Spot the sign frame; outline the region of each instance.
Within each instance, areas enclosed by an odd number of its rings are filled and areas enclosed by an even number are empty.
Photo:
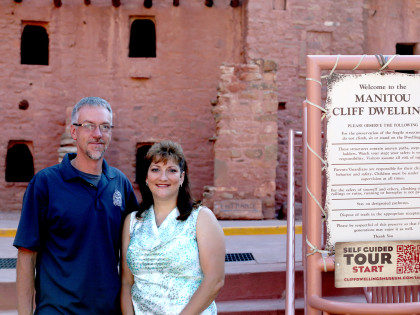
[[[420,307],[420,302],[382,305],[378,304],[354,303],[331,301],[322,297],[322,271],[334,271],[334,259],[330,257],[323,258],[321,250],[323,246],[323,222],[321,205],[322,197],[322,164],[321,160],[322,132],[321,119],[322,113],[321,100],[321,71],[326,70],[362,70],[377,71],[385,66],[379,63],[377,56],[373,55],[308,55],[306,59],[307,63],[306,79],[307,97],[303,110],[308,114],[304,119],[307,123],[303,127],[306,158],[304,162],[304,177],[307,190],[304,196],[303,234],[308,240],[304,246],[308,255],[304,263],[304,270],[306,287],[305,292],[305,309],[307,315],[319,315],[323,312],[335,313],[336,312],[356,314],[409,314],[416,313]],[[385,56],[384,60],[393,60],[386,65],[388,70],[420,70],[420,56]]]

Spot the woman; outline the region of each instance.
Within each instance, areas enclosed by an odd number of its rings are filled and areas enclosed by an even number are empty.
[[[211,210],[193,201],[190,192],[187,166],[181,146],[168,140],[153,145],[145,156],[147,172],[139,183],[142,199],[139,210],[126,217],[123,229],[122,252],[122,276],[121,305],[123,314],[217,314],[214,300],[224,283],[224,269],[225,247],[223,232]]]

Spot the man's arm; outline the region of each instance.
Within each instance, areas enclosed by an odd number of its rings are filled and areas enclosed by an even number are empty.
[[[35,286],[35,271],[36,257],[37,253],[33,251],[20,247],[18,250],[18,255],[16,269],[17,276],[16,279],[17,294],[18,312],[19,315],[26,315],[33,314],[33,309]]]

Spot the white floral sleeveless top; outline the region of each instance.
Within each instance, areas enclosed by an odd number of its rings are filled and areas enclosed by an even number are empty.
[[[201,207],[193,211],[186,221],[175,220],[180,213],[176,207],[157,228],[153,207],[143,213],[141,221],[135,218],[136,211],[131,216],[130,233],[131,237],[127,252],[127,263],[129,268],[134,276],[134,282],[131,292],[135,314],[160,314],[164,315],[171,314],[179,314],[189,301],[201,283],[203,275],[200,265],[196,235],[196,223],[198,214]],[[215,301],[202,313],[208,315],[217,314]]]

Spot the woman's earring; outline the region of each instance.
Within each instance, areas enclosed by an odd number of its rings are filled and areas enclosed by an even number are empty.
[[[148,186],[148,182],[146,180],[146,186]]]

